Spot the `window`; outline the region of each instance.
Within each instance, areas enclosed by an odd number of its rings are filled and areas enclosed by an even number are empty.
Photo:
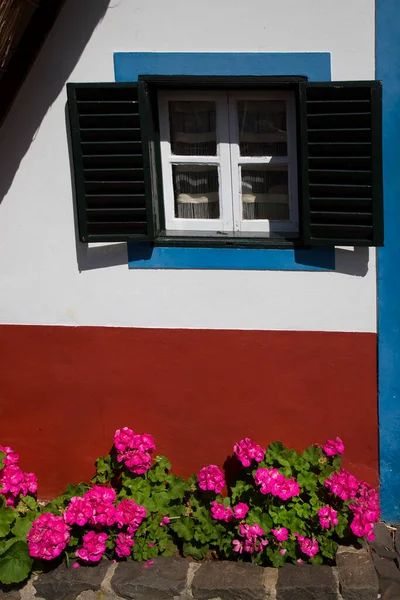
[[[295,102],[294,92],[288,91],[255,92],[245,90],[241,92],[164,91],[159,93],[159,109],[162,174],[166,230],[229,232],[249,232],[266,233],[271,231],[298,232],[298,198]]]
[[[375,246],[383,244],[383,214],[381,148],[381,83],[374,81],[308,83],[305,78],[221,77],[144,77],[135,83],[68,84],[68,100],[79,236],[82,242],[113,241],[148,242],[159,245],[274,247],[343,246]]]

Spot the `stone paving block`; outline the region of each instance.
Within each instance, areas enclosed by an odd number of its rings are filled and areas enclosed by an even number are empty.
[[[379,589],[379,584],[373,561],[369,553],[362,551],[357,552],[342,552],[337,555],[336,559],[338,570],[340,590],[344,600],[377,600]]]
[[[398,583],[391,583],[387,588],[384,593],[382,597],[382,600],[400,600],[400,584]]]
[[[80,593],[84,591],[95,590],[100,590],[102,582],[111,564],[109,561],[103,561],[99,564],[94,566],[83,566],[76,569],[66,567],[64,562],[52,572],[40,574],[34,583],[37,592],[37,596],[46,600],[75,600]]]
[[[337,587],[337,583],[331,568],[327,566],[299,565],[286,565],[279,569],[276,591],[276,596],[277,600],[338,600]]]
[[[385,523],[379,521],[374,527],[375,538],[370,544],[371,548],[380,556],[388,558],[397,559],[397,554],[394,547],[394,539],[391,530],[389,530]]]
[[[139,563],[131,561],[124,562],[119,564],[112,578],[111,583],[112,590],[121,597],[128,600],[172,600],[174,596],[178,596],[185,590],[189,561],[174,557],[162,558],[164,557],[155,558],[152,565],[144,569],[144,563]]]
[[[264,571],[262,568],[250,563],[238,563],[226,561],[220,562],[205,562],[195,574],[192,584],[192,591],[193,597],[197,600],[209,600],[217,598],[223,600],[264,600],[266,595],[263,581]]]
[[[400,572],[393,560],[385,558],[379,556],[375,553],[372,553],[373,562],[378,575],[379,581],[379,586],[380,592],[385,592],[392,583],[396,583],[400,584]]]

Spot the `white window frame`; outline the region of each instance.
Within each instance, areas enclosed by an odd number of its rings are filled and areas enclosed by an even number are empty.
[[[292,91],[230,91],[162,90],[158,92],[160,131],[160,140],[164,202],[165,226],[167,231],[198,231],[222,233],[247,232],[264,234],[270,232],[298,232],[298,194],[296,116],[295,97]],[[264,156],[260,157],[240,157],[237,100],[261,100],[284,100],[286,104],[287,126],[287,157]],[[217,152],[216,156],[172,155],[171,146],[168,102],[173,100],[190,101],[208,100],[216,102],[216,132]],[[266,220],[262,219],[246,220],[242,219],[241,178],[241,166],[257,164],[283,168],[288,170],[289,220]],[[220,215],[220,219],[189,219],[175,217],[175,202],[172,169],[174,165],[195,165],[216,166],[218,170]]]
[[[297,232],[299,228],[298,223],[298,194],[296,116],[295,97],[293,91],[248,91],[229,92],[230,145],[231,155],[232,197],[234,217],[234,231],[251,232]],[[287,156],[283,157],[275,156],[240,156],[238,115],[237,104],[239,100],[281,100],[286,103]],[[270,220],[264,219],[244,220],[242,206],[241,173],[241,168],[247,165],[271,166],[271,170],[282,168],[288,171],[289,220]]]
[[[226,92],[215,92],[191,91],[159,91],[159,98],[160,138],[162,169],[162,178],[164,197],[165,222],[166,230],[181,231],[218,231],[227,232],[232,231],[233,213],[230,168],[229,123],[229,116],[226,107]],[[175,100],[188,101],[196,101],[207,100],[216,102],[216,132],[217,152],[216,156],[174,155],[171,151],[171,146],[168,103]],[[175,217],[175,202],[172,169],[173,165],[199,165],[214,166],[218,167],[219,187],[219,201],[220,219],[187,219]]]

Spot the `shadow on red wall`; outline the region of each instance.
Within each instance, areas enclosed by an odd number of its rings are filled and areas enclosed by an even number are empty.
[[[378,445],[376,355],[376,335],[364,333],[187,330],[3,325],[0,329],[0,445],[10,445],[21,454],[21,468],[37,473],[39,480],[39,497],[47,499],[63,491],[66,484],[88,479],[93,475],[95,458],[109,451],[115,429],[126,425],[140,433],[147,432],[155,436],[158,451],[171,459],[175,472],[187,476],[209,463],[223,465],[235,442],[247,435],[263,446],[277,439],[300,450],[314,442],[323,443],[326,438],[340,435],[346,444],[345,465],[357,475],[375,486],[378,480]]]

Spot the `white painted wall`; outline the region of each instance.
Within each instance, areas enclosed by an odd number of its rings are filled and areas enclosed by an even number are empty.
[[[65,81],[113,81],[113,51],[331,51],[333,79],[374,79],[374,0],[254,0],[242,3],[229,0],[202,0],[201,4],[180,0],[68,0],[66,7],[22,89],[0,133],[0,199],[4,196],[0,209],[0,322],[9,323],[153,327],[352,331],[376,331],[375,251],[362,249],[337,250],[337,270],[333,273],[314,272],[150,271],[128,270],[125,244],[88,248],[75,242],[71,181],[65,123]],[[79,272],[77,256],[83,270]]]

